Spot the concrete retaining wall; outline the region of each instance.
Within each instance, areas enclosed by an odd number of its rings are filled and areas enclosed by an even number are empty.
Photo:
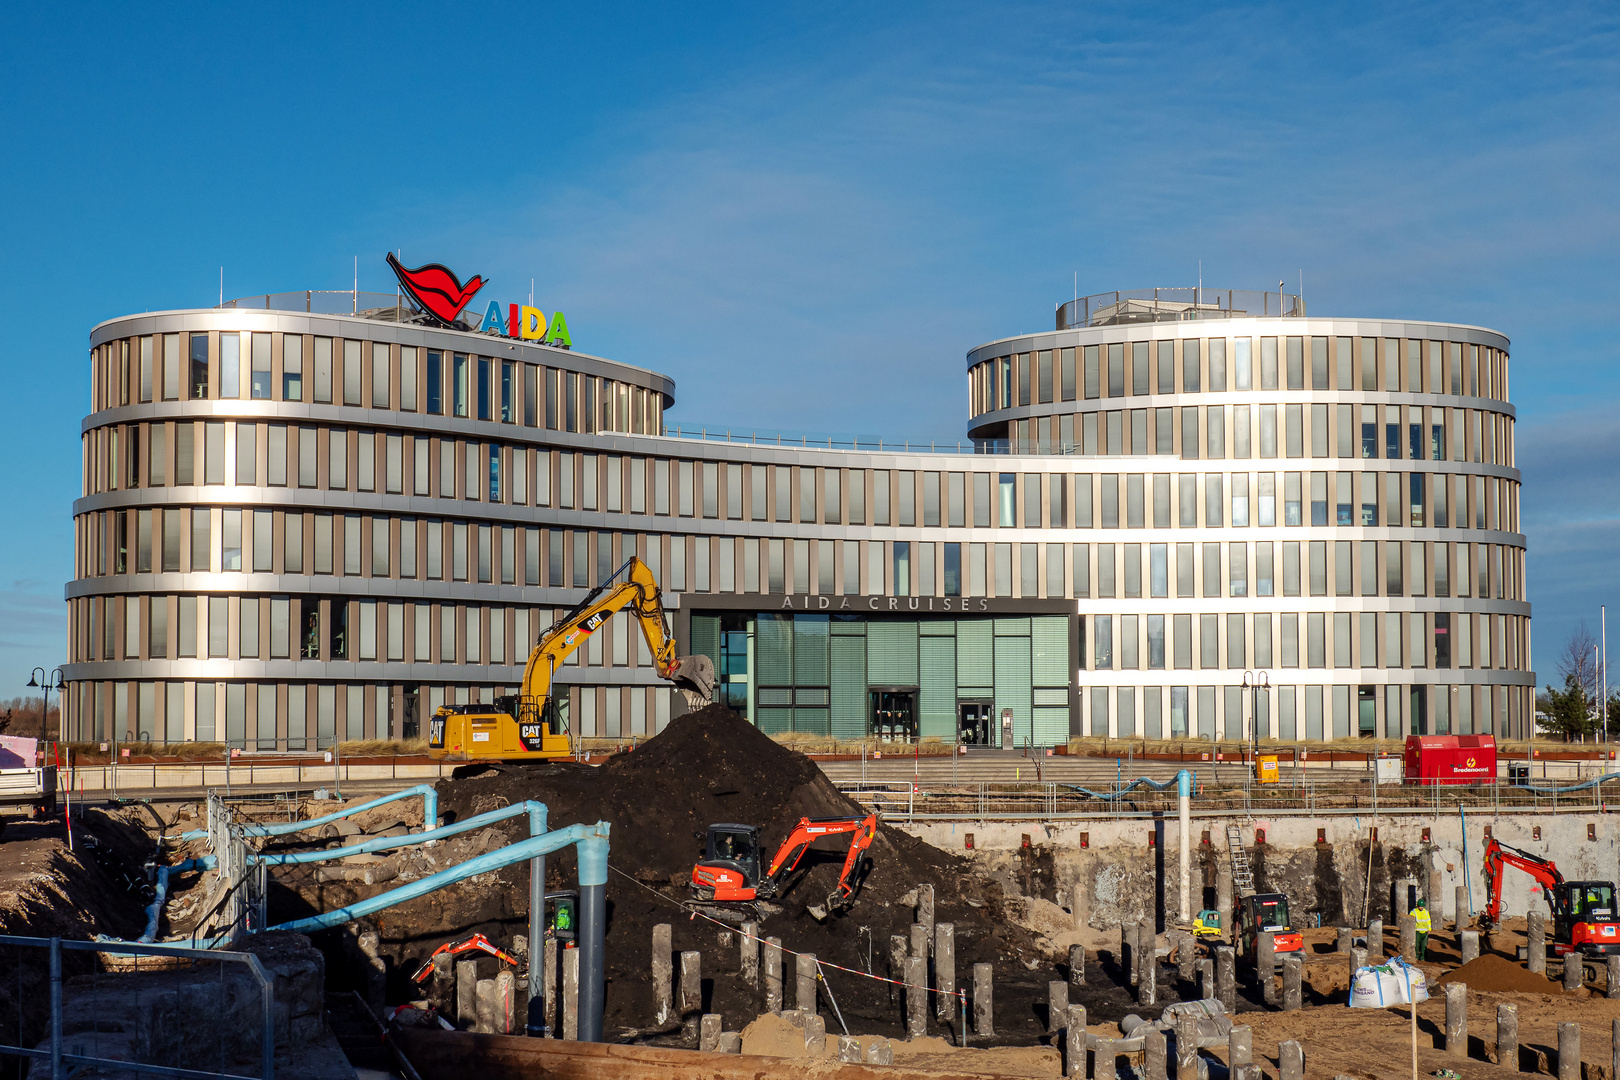
[[[1553,859],[1567,879],[1620,880],[1620,819],[1602,814],[1468,815],[1466,881],[1462,822],[1455,811],[1439,818],[1354,817],[1259,819],[1194,818],[1192,826],[1192,902],[1194,909],[1214,906],[1217,874],[1230,866],[1225,829],[1230,820],[1240,826],[1260,891],[1281,891],[1290,897],[1297,925],[1314,925],[1319,912],[1322,925],[1364,925],[1364,896],[1369,916],[1390,918],[1392,881],[1415,877],[1426,894],[1431,870],[1439,872],[1439,896],[1430,898],[1437,916],[1452,919],[1456,886],[1470,886],[1470,914],[1483,910],[1486,900],[1482,869],[1487,827],[1499,841]],[[1164,821],[1162,859],[1148,844],[1156,823],[1150,819],[1049,824],[980,822],[920,823],[898,827],[947,851],[972,857],[1015,895],[1037,897],[1062,905],[1096,930],[1155,915],[1160,872],[1171,919],[1179,905],[1179,827],[1172,814]],[[1546,911],[1539,887],[1526,875],[1510,868],[1504,872],[1504,914],[1525,915],[1532,907]],[[1371,890],[1367,889],[1370,830],[1377,827],[1377,841],[1371,844]],[[1266,832],[1266,844],[1255,845],[1256,829]],[[973,851],[965,849],[968,833],[973,835]]]

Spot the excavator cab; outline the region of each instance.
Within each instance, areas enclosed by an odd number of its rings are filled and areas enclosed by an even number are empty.
[[[763,873],[758,826],[719,822],[709,827],[704,859],[692,868],[691,886],[698,902],[748,902],[774,899],[789,887],[791,877],[814,842],[836,836],[850,836],[838,882],[822,904],[807,905],[807,910],[819,921],[831,911],[842,911],[850,906],[871,864],[865,853],[875,838],[878,823],[875,813],[861,817],[800,819],[780,846]]]
[[[1279,954],[1304,950],[1302,935],[1292,928],[1287,898],[1281,893],[1258,893],[1243,897],[1237,902],[1235,916],[1235,938],[1239,954],[1252,961],[1257,955],[1258,933],[1269,932],[1273,934],[1274,953]]]
[[[1546,890],[1554,910],[1554,951],[1562,955],[1574,950],[1589,955],[1609,955],[1620,952],[1620,925],[1615,918],[1614,886],[1609,881],[1566,881],[1554,890]]]
[[[734,823],[714,823],[708,829],[703,860],[694,867],[693,882],[700,899],[724,901],[754,901],[760,878],[760,860],[759,827]]]

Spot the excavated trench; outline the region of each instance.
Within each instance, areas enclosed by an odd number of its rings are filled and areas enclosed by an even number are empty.
[[[599,767],[562,763],[468,767],[439,786],[441,824],[533,799],[548,805],[550,827],[603,820],[612,825],[607,907],[604,1031],[610,1040],[690,1045],[691,1025],[656,1025],[649,969],[653,927],[669,923],[675,951],[702,953],[702,1011],[720,1013],[736,1031],[763,1010],[762,991],[743,982],[737,927],[690,916],[688,882],[708,824],[721,821],[760,825],[768,851],[802,818],[861,816],[865,811],[834,788],[813,761],[770,740],[736,713],[715,705],[675,721],[663,734]],[[918,886],[933,886],[936,922],[954,924],[958,987],[970,985],[975,962],[994,966],[997,1042],[1031,1046],[1047,1037],[1047,983],[1067,976],[1067,951],[1031,927],[1027,907],[1053,894],[1060,855],[1047,848],[1027,852],[1017,881],[1004,884],[972,862],[881,823],[856,904],[846,912],[818,922],[805,908],[827,896],[841,869],[842,849],[813,850],[776,905],[761,905],[761,937],[780,936],[786,949],[818,956],[825,966],[824,1009],[835,1032],[838,1016],[854,1033],[896,1035],[903,1033],[903,999],[892,983],[890,937],[908,935],[917,915]],[[329,957],[332,984],[362,988],[371,969],[356,945],[361,933],[377,933],[389,1004],[423,998],[425,991],[409,978],[439,945],[479,932],[508,950],[527,932],[528,864],[518,864],[487,873],[313,938]],[[415,847],[338,871],[301,866],[277,869],[271,894],[272,924],[350,903],[528,835],[522,817],[427,847]],[[1112,952],[1091,953],[1085,985],[1073,995],[1098,1020],[1117,1019],[1137,1008]],[[547,859],[547,891],[575,888],[574,854],[568,849]],[[1173,967],[1165,967],[1161,1001],[1198,996],[1195,987],[1176,984]],[[492,977],[501,964],[487,956],[477,960],[480,978]],[[371,827],[398,825],[379,817]]]

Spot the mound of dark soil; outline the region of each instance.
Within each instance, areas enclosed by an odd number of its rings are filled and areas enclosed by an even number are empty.
[[[714,705],[676,720],[660,735],[596,768],[569,763],[499,766],[439,785],[441,814],[449,821],[530,799],[547,803],[550,828],[604,820],[612,825],[608,899],[606,1029],[609,1034],[650,1028],[654,1006],[648,972],[652,926],[672,923],[675,949],[702,951],[706,1010],[724,1014],[728,1026],[739,1027],[761,1009],[761,995],[739,980],[737,937],[722,947],[724,928],[683,911],[693,864],[702,855],[703,835],[712,822],[760,825],[767,859],[801,817],[861,816],[861,807],[837,791],[813,762],[775,742],[725,707]],[[972,963],[995,960],[1001,971],[1024,968],[1017,958],[1037,956],[1031,935],[1004,919],[999,888],[972,874],[969,863],[883,824],[869,851],[874,864],[852,909],[818,923],[805,908],[823,902],[837,880],[845,847],[830,839],[808,854],[774,911],[763,911],[762,936],[781,936],[785,946],[863,972],[887,975],[890,934],[907,934],[916,913],[906,897],[922,883],[935,886],[936,921],[956,924],[958,984],[971,981]],[[450,888],[382,914],[376,925],[407,973],[438,944],[478,928],[503,942],[526,930],[526,866],[515,866],[499,872],[497,888]],[[828,983],[853,1030],[891,1030],[900,1017],[888,985],[848,973],[827,971]],[[575,887],[572,849],[548,860],[548,889]],[[527,827],[515,818],[504,830],[518,840]],[[324,908],[344,899],[342,888],[317,901]]]

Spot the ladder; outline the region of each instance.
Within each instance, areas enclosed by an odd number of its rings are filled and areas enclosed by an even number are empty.
[[[1231,860],[1234,892],[1236,897],[1248,896],[1254,892],[1254,878],[1252,869],[1243,846],[1241,829],[1235,824],[1228,824],[1226,832]]]

